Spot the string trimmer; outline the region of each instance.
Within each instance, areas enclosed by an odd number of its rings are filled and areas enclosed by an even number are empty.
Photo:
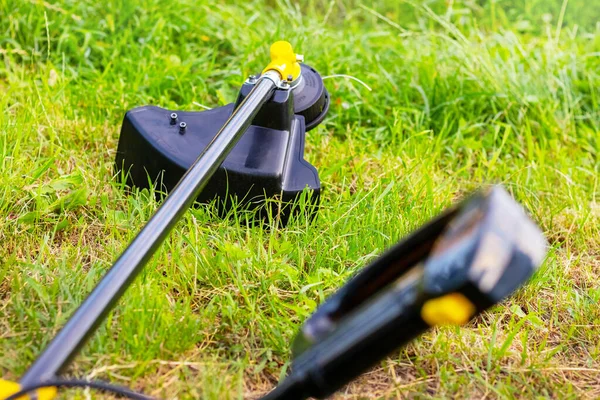
[[[117,170],[130,186],[151,187],[169,192],[163,203],[106,274],[23,376],[19,383],[0,380],[0,398],[15,399],[23,395],[45,399],[54,398],[57,387],[91,387],[138,399],[148,399],[145,395],[103,382],[60,378],[61,374],[116,303],[186,210],[197,201],[216,201],[220,210],[228,210],[235,205],[258,209],[259,216],[271,212],[268,199],[274,199],[283,224],[296,211],[295,204],[304,191],[315,205],[318,201],[320,185],[316,169],[303,159],[305,132],[320,123],[327,113],[329,98],[318,72],[305,65],[288,42],[276,42],[271,48],[271,60],[260,76],[247,78],[234,104],[203,112],[172,111],[150,106],[133,109],[126,114],[118,147]],[[398,347],[415,338],[430,327],[448,324],[464,324],[492,305],[499,302],[524,283],[541,262],[545,253],[545,241],[537,228],[503,189],[496,187],[474,196],[446,212],[405,239],[367,267],[324,303],[304,325],[294,343],[291,373],[266,399],[299,399],[328,396]]]

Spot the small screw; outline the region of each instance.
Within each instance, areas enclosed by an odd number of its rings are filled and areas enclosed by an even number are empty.
[[[287,89],[289,86],[288,82],[286,81],[281,81],[280,86],[283,89]]]
[[[174,125],[176,123],[178,116],[176,113],[171,113],[170,115],[171,125]]]
[[[287,76],[287,80],[288,82],[292,82],[293,81],[293,77],[291,74]]]
[[[248,82],[252,84],[256,83],[257,79],[256,75],[250,75],[248,78]]]
[[[179,130],[182,135],[185,131],[187,127],[187,126],[186,122],[180,122],[179,127],[180,129]]]

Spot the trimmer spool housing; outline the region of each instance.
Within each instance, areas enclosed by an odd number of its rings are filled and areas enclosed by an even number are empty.
[[[277,214],[282,224],[286,224],[291,214],[299,209],[295,205],[305,190],[311,215],[316,211],[320,197],[321,185],[316,168],[304,159],[306,131],[315,128],[326,116],[329,106],[329,95],[318,72],[305,64],[301,64],[301,75],[297,79],[284,81],[283,85],[291,85],[292,90],[276,89],[271,99],[260,110],[242,138],[235,146],[196,200],[205,204],[215,199],[217,208],[223,216],[235,204],[244,209],[258,209],[259,217],[264,218],[268,213]],[[127,112],[123,121],[116,159],[118,178],[124,180],[129,186],[143,188],[154,186],[159,197],[166,192],[170,192],[254,86],[259,77],[251,76],[241,87],[236,102],[214,109],[198,112],[165,109],[155,106],[138,107]],[[281,203],[268,201],[269,207],[264,207],[266,199],[280,199]]]

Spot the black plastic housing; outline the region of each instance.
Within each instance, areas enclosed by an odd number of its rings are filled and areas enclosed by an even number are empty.
[[[290,215],[298,209],[289,205],[297,203],[302,193],[306,190],[308,208],[312,215],[319,202],[321,187],[317,169],[304,159],[304,152],[306,132],[305,117],[311,118],[311,128],[320,123],[328,110],[329,98],[318,73],[306,65],[302,65],[303,80],[296,90],[276,90],[270,101],[263,106],[244,135],[211,179],[198,198],[198,202],[207,203],[216,199],[217,208],[223,215],[235,204],[242,209],[257,208],[259,216],[263,218],[269,213],[277,217],[282,224],[286,224]],[[235,108],[249,93],[253,85],[246,83],[241,88],[236,103],[201,112],[189,112],[178,110],[169,110],[154,106],[144,106],[127,111],[123,123],[116,158],[116,169],[119,179],[124,179],[128,186],[147,188],[153,186],[159,196],[173,188],[230,116]],[[264,207],[266,199],[276,199],[282,202],[268,202],[269,207]],[[300,101],[293,102],[297,95]]]
[[[284,395],[274,394],[270,399],[303,399],[309,397],[324,398],[330,395],[398,347],[408,342],[431,327],[422,317],[422,308],[427,301],[452,293],[464,295],[474,306],[473,317],[502,300],[523,284],[542,262],[546,252],[546,242],[540,230],[526,215],[518,204],[499,186],[465,200],[406,238],[368,266],[322,304],[304,324],[293,345],[294,358],[290,375],[282,385]]]

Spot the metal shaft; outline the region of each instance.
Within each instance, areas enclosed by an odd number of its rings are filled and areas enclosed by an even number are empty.
[[[153,216],[125,250],[87,298],[76,311],[61,330],[20,380],[23,386],[40,382],[52,378],[61,372],[79,351],[85,342],[116,303],[135,277],[155,252],[185,211],[189,208],[220,165],[245,132],[260,109],[271,97],[281,78],[277,72],[268,71],[256,84],[244,101],[238,107],[179,182]]]

